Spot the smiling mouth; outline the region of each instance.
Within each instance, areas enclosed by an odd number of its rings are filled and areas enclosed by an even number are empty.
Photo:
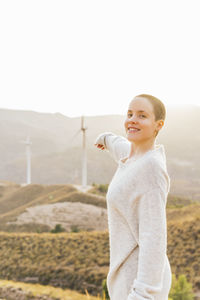
[[[127,130],[129,134],[130,133],[135,133],[140,131],[140,129],[135,129],[131,128]]]

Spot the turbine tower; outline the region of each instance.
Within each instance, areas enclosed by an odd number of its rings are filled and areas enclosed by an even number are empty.
[[[30,147],[32,143],[30,140],[30,136],[27,136],[27,137],[26,141],[22,142],[26,145],[26,150],[27,166],[27,185],[31,183],[31,151]]]
[[[84,189],[87,185],[87,165],[86,148],[86,131],[88,128],[84,126],[84,116],[82,116],[81,119],[81,129],[83,133],[83,142],[82,147],[83,145],[82,154],[82,186]]]

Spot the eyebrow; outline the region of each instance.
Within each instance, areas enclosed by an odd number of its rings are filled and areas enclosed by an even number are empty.
[[[148,113],[142,110],[138,110],[138,112],[144,112],[148,114]],[[132,112],[132,110],[128,110],[129,113],[129,111]]]

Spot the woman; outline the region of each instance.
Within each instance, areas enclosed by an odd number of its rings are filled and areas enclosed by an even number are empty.
[[[162,128],[164,124],[166,113],[165,106],[160,100],[153,96],[146,94],[142,94],[137,96],[130,102],[124,124],[127,138],[118,136],[111,132],[106,132],[99,135],[95,142],[95,146],[108,151],[118,164],[118,167],[109,185],[106,196],[108,213],[108,221],[110,252],[110,266],[107,278],[107,285],[109,294],[111,300],[167,300],[171,285],[172,276],[170,264],[167,255],[167,233],[166,210],[167,197],[170,187],[170,179],[167,171],[165,151],[163,144],[155,144],[157,134]]]

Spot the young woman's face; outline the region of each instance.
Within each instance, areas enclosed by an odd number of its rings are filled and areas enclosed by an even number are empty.
[[[141,142],[146,140],[151,139],[151,140],[155,138],[155,130],[156,130],[160,129],[158,125],[158,120],[156,123],[152,104],[145,98],[139,97],[135,97],[130,103],[128,108],[127,111],[126,118],[124,123],[125,129],[127,136],[128,141],[138,142],[136,143]],[[130,127],[136,127],[135,131],[133,128],[129,130]]]

